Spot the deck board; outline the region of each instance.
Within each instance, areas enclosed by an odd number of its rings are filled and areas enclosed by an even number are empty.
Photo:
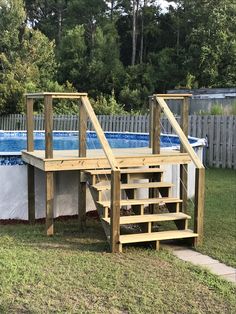
[[[77,170],[99,169],[110,168],[110,165],[102,149],[95,149],[93,150],[87,150],[87,157],[78,157],[78,150],[67,150],[61,151],[53,150],[53,158],[45,159],[45,154],[44,150],[36,150],[32,152],[22,151],[22,158],[25,162],[34,166],[44,171],[54,171]],[[181,154],[177,151],[169,150],[165,150],[161,151],[161,154],[151,154],[151,148],[136,148],[134,149],[113,149],[112,151],[120,168],[131,167],[153,166],[171,163],[176,164],[191,163],[190,157],[186,154]]]

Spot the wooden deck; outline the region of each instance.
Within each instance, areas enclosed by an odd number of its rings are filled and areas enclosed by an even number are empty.
[[[110,168],[109,163],[102,149],[87,150],[87,157],[78,157],[78,150],[63,150],[53,151],[53,158],[45,158],[45,151],[41,150],[36,150],[32,152],[22,151],[22,158],[26,163],[31,165],[44,171],[53,171],[76,170],[99,169]],[[150,148],[134,148],[130,149],[112,149],[113,154],[116,158],[118,164],[120,168],[130,167],[153,166],[170,163],[181,164],[185,164],[191,162],[191,159],[188,154],[175,151],[165,150],[161,151],[161,154],[152,154]]]
[[[193,238],[195,245],[202,243],[203,227],[204,193],[204,167],[187,139],[188,132],[187,128],[188,122],[188,95],[184,94],[174,95],[154,95],[150,102],[150,148],[111,149],[86,93],[36,93],[26,95],[27,121],[27,151],[22,151],[22,158],[28,165],[28,212],[30,224],[35,222],[35,167],[45,172],[45,195],[46,227],[47,235],[52,236],[54,232],[53,217],[54,183],[55,179],[54,172],[74,170],[78,171],[78,225],[82,232],[86,226],[86,188],[88,184],[111,248],[111,252],[121,252],[123,243],[154,241],[158,250],[159,242],[166,239]],[[53,150],[53,98],[71,98],[78,101],[79,109],[79,150],[71,150],[57,151]],[[33,109],[34,101],[39,98],[44,101],[45,130],[45,150],[34,150],[34,124]],[[194,232],[188,230],[188,221],[190,217],[186,215],[187,201],[187,164],[192,161],[196,167],[195,175],[196,181],[195,187]],[[169,150],[160,148],[161,122],[161,111],[166,115],[171,125],[180,139],[181,144],[180,151]],[[180,165],[180,198],[174,198],[169,195],[171,184],[163,181],[162,170],[159,166],[166,164]],[[120,226],[123,221],[127,222],[128,218],[121,218],[121,209],[132,211],[128,222],[140,224],[141,233],[122,235]],[[87,150],[86,141],[87,119],[90,119],[101,145],[102,149]],[[181,109],[181,128],[164,99],[171,98],[184,100]],[[178,230],[172,230],[160,232],[156,232],[153,223],[158,222],[165,222],[170,220],[174,222]],[[136,191],[141,188],[148,189],[148,198],[140,199],[136,197]],[[137,181],[137,177],[148,180],[145,186]],[[110,198],[103,200],[104,192],[110,191]],[[163,206],[166,213],[162,215],[159,211]],[[93,172],[105,172],[100,175]],[[97,183],[101,185],[99,190]]]

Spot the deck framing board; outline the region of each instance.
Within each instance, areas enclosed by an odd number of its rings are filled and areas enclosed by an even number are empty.
[[[84,157],[58,158],[46,159],[38,156],[34,153],[23,151],[22,154],[22,159],[26,162],[44,171],[54,171],[77,170],[102,169],[111,167],[106,157]],[[185,153],[171,153],[167,154],[146,155],[136,156],[116,156],[117,163],[121,168],[130,167],[135,167],[152,166],[164,164],[169,164],[173,163],[178,164],[185,164],[191,162],[190,157]]]

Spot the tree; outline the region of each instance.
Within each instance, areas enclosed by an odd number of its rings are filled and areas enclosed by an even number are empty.
[[[85,41],[85,31],[84,26],[80,25],[75,27],[72,29],[67,31],[63,37],[61,43],[59,51],[59,70],[58,74],[59,82],[63,83],[67,81],[71,82],[77,89],[81,91],[86,90],[86,82],[88,77],[87,74],[86,65],[88,57],[87,56],[87,47]]]
[[[4,21],[4,26],[1,22],[0,26],[2,35],[0,39],[0,92],[2,96],[0,99],[0,113],[11,113],[24,111],[24,100],[23,93],[29,91],[36,91],[40,89],[44,89],[48,90],[48,86],[54,80],[57,67],[55,59],[54,48],[54,43],[49,41],[49,39],[39,31],[34,31],[25,25],[25,13],[23,9],[23,2],[20,0],[2,1],[0,7],[0,13],[1,21]],[[24,26],[22,30],[22,25]]]

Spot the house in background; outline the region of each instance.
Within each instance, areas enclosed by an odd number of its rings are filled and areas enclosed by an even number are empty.
[[[191,93],[193,95],[190,100],[190,114],[201,113],[199,112],[206,113],[211,113],[213,106],[221,106],[224,112],[230,114],[232,108],[236,103],[236,88],[202,88],[200,89],[176,89],[167,91],[168,94]],[[177,114],[180,114],[179,109],[180,107],[177,102],[172,101],[169,102],[172,110]]]

